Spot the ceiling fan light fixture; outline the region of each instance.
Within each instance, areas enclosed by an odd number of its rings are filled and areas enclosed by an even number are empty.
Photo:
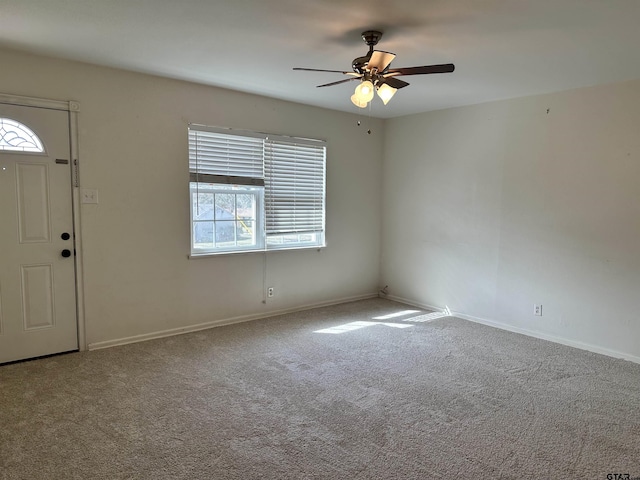
[[[351,98],[352,103],[360,108],[365,108],[373,98],[376,92],[386,106],[398,89],[406,87],[410,84],[396,77],[402,76],[451,73],[456,69],[453,63],[389,69],[389,66],[396,56],[394,53],[374,49],[382,36],[382,32],[375,30],[369,30],[362,33],[362,38],[369,48],[367,54],[357,58],[352,61],[353,72],[334,70],[295,67],[294,70],[302,70],[316,72],[340,73],[352,77],[320,85],[317,87],[326,87],[341,84],[355,80],[361,80]]]
[[[367,103],[373,99],[374,93],[374,87],[372,82],[368,80],[363,81],[356,87],[354,96],[355,94],[359,101]]]
[[[394,96],[398,89],[392,87],[385,83],[384,83],[378,87],[377,92],[378,95],[385,105],[389,102],[390,99]]]
[[[355,93],[351,96],[351,100],[354,105],[360,108],[366,108],[368,102],[362,101],[358,98],[356,94]]]

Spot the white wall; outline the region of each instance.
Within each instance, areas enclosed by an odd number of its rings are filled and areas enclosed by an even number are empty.
[[[419,303],[440,307],[543,335],[640,358],[640,81],[619,84],[433,112],[390,120],[386,124],[384,168],[383,245],[381,283],[389,285],[390,294]],[[533,316],[533,303],[543,304],[543,317]]]
[[[87,340],[91,344],[244,315],[251,315],[376,293],[379,279],[382,121],[371,120],[375,136],[356,126],[357,116],[210,87],[100,67],[0,50],[0,89],[2,93],[80,102],[79,130],[81,187],[98,189],[100,205],[83,205],[81,211]],[[187,147],[187,126],[189,122],[323,139],[328,142],[327,179],[327,248],[320,252],[313,250],[266,253],[266,284],[275,287],[276,296],[263,305],[263,282],[264,254],[245,254],[193,260],[186,259],[189,252],[189,209]]]

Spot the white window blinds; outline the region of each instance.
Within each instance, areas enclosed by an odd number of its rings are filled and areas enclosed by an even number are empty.
[[[234,184],[233,189],[250,186],[259,192],[260,201],[256,218],[260,217],[261,221],[256,230],[263,240],[262,245],[267,249],[280,249],[316,247],[325,245],[325,183],[326,145],[324,141],[231,130],[191,124],[189,128],[189,159],[190,181],[195,183],[197,199],[198,184],[208,184],[215,190]]]
[[[324,232],[325,157],[326,147],[325,142],[284,137],[269,136],[265,143],[264,167],[265,171],[265,190],[266,236],[298,233]]]
[[[189,159],[190,181],[195,182],[244,185],[255,185],[264,186],[264,140],[266,135],[243,132],[236,133],[220,129],[192,124],[189,128]]]

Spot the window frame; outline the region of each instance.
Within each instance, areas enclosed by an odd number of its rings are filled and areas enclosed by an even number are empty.
[[[189,188],[190,196],[191,257],[197,257],[233,253],[255,252],[264,250],[264,241],[265,237],[263,228],[264,222],[263,216],[264,212],[264,187],[255,186],[222,184],[216,184],[200,182],[190,182]],[[241,245],[236,245],[228,247],[215,247],[215,199],[214,202],[214,220],[198,220],[194,219],[193,196],[199,194],[201,188],[207,193],[218,194],[252,194],[256,196],[255,237],[256,241],[254,245],[247,246]],[[194,232],[196,223],[214,222],[214,227],[213,248],[201,248],[195,247],[194,238]],[[236,218],[233,222],[238,222],[236,213]],[[203,187],[198,187],[198,183]]]

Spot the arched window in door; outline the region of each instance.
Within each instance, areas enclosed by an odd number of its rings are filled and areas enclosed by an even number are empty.
[[[44,153],[44,147],[42,142],[34,132],[30,128],[23,124],[14,120],[0,117],[0,150],[5,151],[11,151],[35,153]]]

